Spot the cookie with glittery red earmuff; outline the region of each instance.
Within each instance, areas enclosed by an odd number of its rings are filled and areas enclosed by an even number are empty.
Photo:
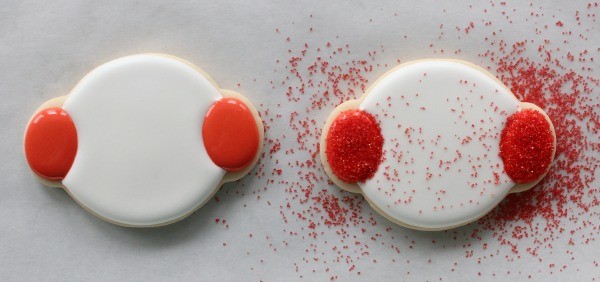
[[[247,174],[257,162],[264,135],[262,122],[257,111],[245,97],[233,91],[220,89],[211,78],[189,62],[171,56],[156,54],[142,54],[121,58],[101,65],[85,76],[68,95],[50,100],[41,106],[28,123],[24,140],[25,155],[31,169],[44,184],[64,188],[82,207],[101,218],[121,226],[142,227],[161,226],[177,221],[189,215],[208,201],[224,183],[237,180]]]
[[[556,137],[552,122],[543,110],[531,103],[521,102],[495,77],[481,68],[467,62],[456,60],[432,60],[415,61],[403,64],[388,72],[372,85],[360,99],[348,101],[338,106],[330,115],[323,129],[320,141],[320,156],[326,172],[336,185],[350,192],[362,193],[373,208],[391,221],[406,227],[421,230],[443,230],[461,226],[479,219],[494,208],[507,194],[526,190],[536,185],[546,174],[553,160],[556,148]]]

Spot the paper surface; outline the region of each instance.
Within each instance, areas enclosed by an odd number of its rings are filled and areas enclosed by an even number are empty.
[[[518,243],[519,254],[490,230],[475,224],[445,232],[418,232],[396,226],[380,216],[357,195],[343,192],[319,179],[304,202],[304,189],[311,188],[304,172],[326,177],[319,164],[305,169],[298,163],[311,159],[309,150],[302,150],[298,139],[312,147],[317,136],[300,136],[289,118],[298,111],[297,121],[309,116],[310,133],[321,127],[338,98],[332,93],[321,109],[316,109],[310,97],[324,97],[324,88],[310,82],[329,81],[326,73],[309,74],[308,67],[311,62],[328,61],[327,71],[350,73],[349,66],[364,66],[353,82],[338,76],[344,97],[357,97],[381,75],[400,62],[433,57],[463,59],[495,70],[488,51],[497,53],[503,43],[509,50],[514,43],[527,41],[527,49],[519,55],[541,63],[546,57],[536,48],[541,45],[571,68],[591,77],[599,78],[598,54],[600,9],[592,3],[548,1],[541,3],[466,2],[410,1],[355,1],[328,3],[321,1],[181,1],[169,3],[158,1],[120,1],[110,5],[97,2],[63,1],[4,1],[0,6],[0,95],[1,144],[0,251],[0,280],[5,281],[47,280],[52,281],[121,281],[208,280],[212,281],[357,280],[382,281],[393,280],[442,281],[489,280],[588,280],[600,278],[600,240],[587,240],[598,234],[600,207],[592,205],[588,211],[577,215],[578,221],[560,220],[566,230],[576,229],[585,221],[597,229],[581,229],[575,233],[542,230],[523,239],[507,238]],[[66,94],[90,70],[107,61],[128,55],[147,52],[172,54],[192,62],[209,74],[221,88],[236,90],[252,100],[267,123],[265,155],[258,167],[241,181],[225,185],[215,199],[183,221],[163,228],[137,229],[119,227],[102,221],[84,210],[62,190],[41,186],[29,170],[22,152],[22,138],[28,119],[44,101]],[[344,212],[345,224],[333,226],[324,201],[333,197],[360,204],[355,217]],[[294,58],[300,58],[301,81],[292,70]],[[598,103],[599,86],[590,84],[593,89],[590,104]],[[576,59],[585,51],[597,60],[581,62]],[[582,194],[589,203],[599,192]],[[290,102],[288,91],[300,100]],[[281,150],[273,150],[273,143],[281,143]],[[533,242],[550,237],[554,239],[545,243]],[[599,187],[597,178],[589,187]],[[308,90],[301,95],[302,82]],[[344,208],[350,202],[337,201]],[[572,62],[567,53],[577,56]]]

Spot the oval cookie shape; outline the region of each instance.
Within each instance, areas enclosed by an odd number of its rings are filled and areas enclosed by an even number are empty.
[[[506,172],[500,150],[502,133],[509,118],[523,110],[523,104],[498,80],[478,67],[465,62],[450,60],[421,60],[401,65],[380,78],[361,99],[341,104],[339,108],[360,110],[373,115],[377,121],[383,137],[382,158],[373,176],[351,184],[340,183],[340,179],[328,167],[335,167],[328,160],[328,152],[322,155],[328,173],[341,187],[354,192],[361,192],[376,210],[393,221],[411,228],[427,230],[444,230],[474,221],[492,210],[517,184]],[[547,138],[552,125],[540,123],[543,129],[523,136],[544,132],[543,145],[547,150],[550,143],[553,147],[543,153],[544,159],[533,163],[548,164],[537,168],[544,175],[551,161],[547,157],[555,146],[555,140]],[[344,112],[337,110],[332,115],[342,116]],[[329,121],[325,128],[330,132]],[[520,156],[521,152],[511,154]]]
[[[145,54],[126,57],[109,62],[95,69],[84,77],[65,99],[61,109],[69,113],[77,133],[77,152],[71,166],[61,184],[76,201],[88,210],[102,218],[114,223],[127,226],[156,226],[170,223],[187,216],[210,199],[216,192],[223,182],[235,180],[246,174],[255,161],[259,146],[262,142],[262,124],[251,105],[243,103],[241,95],[224,98],[224,94],[233,95],[231,91],[220,91],[208,77],[191,64],[179,59],[164,55]],[[244,122],[255,126],[253,133],[246,136],[253,144],[249,152],[245,149],[243,157],[225,156],[239,161],[236,175],[229,175],[229,169],[213,162],[205,146],[202,129],[210,108],[223,99],[235,100],[246,109]],[[217,128],[211,134],[221,134]],[[224,137],[236,138],[230,134]]]

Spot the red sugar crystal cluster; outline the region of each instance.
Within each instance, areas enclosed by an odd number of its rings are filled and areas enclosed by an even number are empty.
[[[333,122],[326,138],[326,152],[329,165],[337,177],[348,183],[363,182],[374,175],[381,161],[382,156],[383,136],[375,118],[370,114],[364,111],[356,110],[350,110],[341,113]]]
[[[554,144],[554,137],[551,130],[550,125],[544,116],[540,112],[530,109],[525,109],[510,116],[507,120],[506,126],[502,132],[500,146],[500,155],[504,163],[504,168],[507,174],[517,183],[526,183],[535,181],[546,172],[552,160]]]

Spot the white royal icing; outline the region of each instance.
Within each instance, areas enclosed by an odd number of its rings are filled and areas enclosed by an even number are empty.
[[[210,106],[222,97],[214,85],[203,75],[191,66],[179,60],[159,55],[136,55],[115,60],[98,67],[82,79],[69,95],[63,106],[73,120],[77,130],[78,142],[78,151],[72,167],[63,181],[63,185],[76,200],[88,209],[102,217],[117,223],[136,226],[146,226],[162,224],[178,219],[190,213],[211,197],[217,189],[225,171],[214,164],[209,157],[203,143],[201,131],[203,120]]]
[[[467,223],[482,216],[498,204],[515,184],[503,170],[503,164],[499,156],[500,135],[507,117],[519,110],[519,101],[499,82],[482,71],[457,61],[426,60],[417,62],[398,68],[387,75],[376,84],[361,103],[360,108],[374,115],[380,123],[384,139],[383,152],[384,159],[373,178],[359,184],[368,200],[389,216],[408,225],[429,229],[444,229]]]

